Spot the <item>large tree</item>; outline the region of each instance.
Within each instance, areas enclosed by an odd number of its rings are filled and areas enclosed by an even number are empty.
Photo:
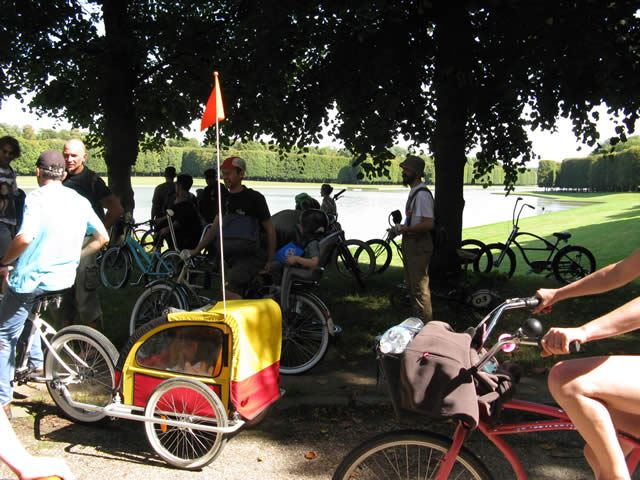
[[[329,108],[337,108],[337,122],[333,130],[368,173],[386,168],[395,137],[402,135],[417,147],[426,143],[436,158],[436,214],[452,240],[447,262],[454,266],[453,248],[460,235],[464,201],[462,185],[466,152],[478,147],[476,167],[479,176],[501,161],[508,185],[533,156],[526,128],[552,129],[559,115],[572,118],[576,136],[589,143],[597,141],[593,108],[603,102],[625,119],[618,133],[631,132],[640,111],[640,33],[637,0],[537,0],[463,0],[455,2],[440,0],[367,0],[302,2],[298,0],[230,0],[179,2],[160,0],[117,0],[94,3],[69,0],[15,2],[9,11],[15,21],[4,21],[12,47],[0,51],[5,76],[0,83],[0,96],[24,88],[38,92],[32,103],[41,109],[60,113],[79,126],[89,127],[103,140],[111,185],[127,206],[131,204],[128,174],[141,140],[173,136],[201,113],[201,105],[209,93],[212,68],[220,69],[228,118],[222,125],[226,136],[252,137],[269,133],[282,147],[301,146],[318,140]],[[67,13],[46,15],[56,8]],[[30,14],[36,22],[23,21]]]

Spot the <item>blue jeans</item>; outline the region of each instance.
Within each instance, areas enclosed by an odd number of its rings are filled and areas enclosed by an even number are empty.
[[[12,401],[12,391],[11,382],[14,376],[15,368],[15,348],[22,332],[27,317],[33,306],[35,297],[44,292],[40,288],[31,293],[16,293],[9,287],[0,304],[0,404],[5,405]],[[41,346],[40,337],[35,337],[30,353],[30,364],[35,367],[40,367],[43,362],[43,355]]]

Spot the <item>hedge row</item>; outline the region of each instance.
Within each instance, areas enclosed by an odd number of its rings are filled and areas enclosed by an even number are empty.
[[[636,191],[640,183],[640,146],[634,146],[625,150],[606,154],[598,154],[583,158],[574,158],[566,159],[560,164],[548,161],[541,161],[539,166],[538,185],[543,187],[582,190],[586,189],[591,191],[604,192]]]

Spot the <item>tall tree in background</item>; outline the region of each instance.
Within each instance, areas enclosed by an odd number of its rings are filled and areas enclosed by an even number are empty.
[[[640,112],[640,19],[636,16],[638,0],[543,0],[532,2],[517,0],[458,0],[369,0],[301,2],[297,0],[232,0],[177,2],[162,0],[126,0],[95,2],[39,0],[15,3],[4,13],[8,48],[0,41],[0,97],[25,89],[38,92],[31,104],[43,111],[54,111],[103,138],[111,185],[127,207],[132,205],[129,171],[135,160],[138,142],[175,136],[200,114],[212,84],[211,70],[221,70],[227,115],[222,131],[246,139],[269,133],[281,147],[302,146],[319,140],[329,107],[337,107],[337,121],[332,131],[351,150],[366,173],[388,168],[389,151],[398,135],[433,151],[436,168],[436,215],[453,241],[445,258],[448,269],[455,268],[455,241],[460,238],[464,200],[462,191],[465,154],[478,147],[476,170],[479,177],[501,161],[508,186],[533,155],[526,127],[552,129],[558,116],[571,117],[577,137],[593,145],[597,139],[594,108],[603,102],[624,118],[618,134],[631,132]]]
[[[89,129],[93,143],[103,146],[110,185],[127,211],[133,210],[134,202],[130,180],[131,168],[135,163],[139,145],[150,147],[162,145],[167,138],[179,136],[198,116],[211,87],[214,52],[221,53],[218,40],[228,35],[225,28],[229,15],[223,16],[218,4],[207,1],[180,2],[157,0],[104,0],[96,2],[73,0],[35,0],[27,2],[14,2],[2,12],[4,29],[0,52],[0,98],[13,94],[21,95],[37,92],[29,104],[37,111],[67,119],[75,126]]]

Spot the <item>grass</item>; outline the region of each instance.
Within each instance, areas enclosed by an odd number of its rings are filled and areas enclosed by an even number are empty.
[[[368,362],[372,359],[376,336],[404,319],[404,315],[391,307],[389,297],[395,286],[402,281],[403,273],[398,260],[395,256],[392,265],[385,273],[368,278],[366,292],[357,292],[351,281],[340,276],[334,268],[329,268],[325,273],[317,294],[327,303],[336,324],[342,326],[343,332],[333,343],[325,360],[340,363],[359,361]],[[535,232],[549,238],[553,232],[566,230],[572,233],[571,244],[583,245],[592,251],[599,267],[618,260],[635,250],[640,223],[640,196],[633,194],[578,195],[574,194],[562,194],[555,197],[594,202],[574,209],[521,220],[522,231]],[[569,300],[554,306],[553,312],[539,317],[545,326],[577,326],[615,308],[640,295],[640,282],[636,281],[615,291],[595,296]],[[115,290],[100,289],[100,296],[105,316],[105,333],[119,349],[127,340],[130,311],[143,288],[138,286]],[[508,281],[496,284],[494,279],[473,278],[479,287],[489,286],[505,298],[533,295],[539,287],[559,287],[556,279],[534,274],[527,274],[521,256],[517,254],[518,268],[514,277]],[[636,334],[631,333],[614,338],[591,343],[586,348],[588,355],[616,353],[637,354],[638,350]],[[510,230],[510,221],[466,229],[463,238],[477,238],[485,242],[504,241]],[[536,348],[519,348],[512,356],[527,369],[545,368],[556,362],[557,358],[541,359]],[[433,297],[435,320],[455,321],[457,329],[462,329],[474,322],[457,318],[456,306]],[[512,311],[505,315],[495,333],[515,331],[529,315],[523,311]]]

